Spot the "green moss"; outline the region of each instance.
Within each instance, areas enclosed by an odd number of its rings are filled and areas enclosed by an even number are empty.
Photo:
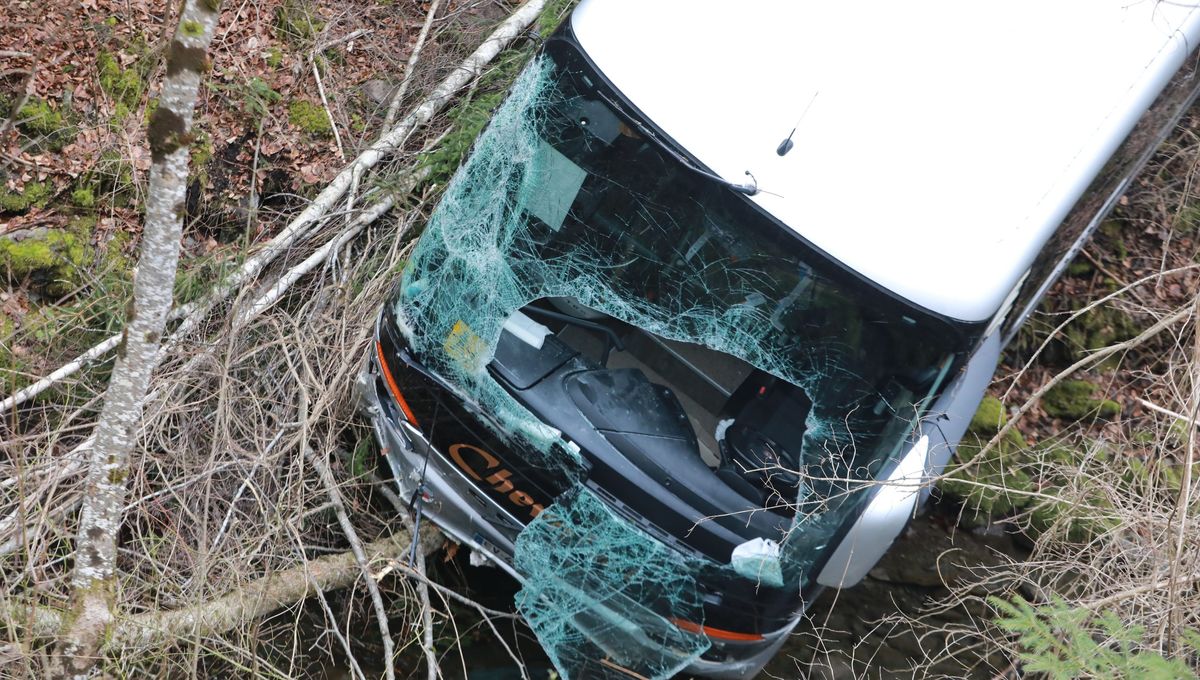
[[[145,88],[141,68],[137,66],[124,68],[113,54],[108,52],[100,52],[97,57],[97,66],[101,88],[113,101],[115,107],[118,103],[124,106],[126,112],[137,107]]]
[[[312,135],[327,137],[332,135],[332,128],[328,116],[323,108],[310,102],[302,100],[295,100],[289,106],[289,122],[294,126]]]
[[[86,242],[73,232],[61,230],[50,230],[39,236],[25,238],[19,241],[11,238],[0,238],[0,265],[9,279],[15,281],[29,280],[34,286],[53,296],[61,296],[74,289],[79,282],[79,271],[86,263]]]
[[[211,161],[215,152],[211,136],[206,133],[198,133],[191,146],[191,162],[193,169],[201,169]]]
[[[1102,223],[1098,229],[1099,240],[1110,250],[1117,260],[1122,260],[1127,258],[1129,254],[1123,235],[1124,224],[1119,220],[1113,218]]]
[[[1026,454],[1027,444],[1017,429],[1013,428],[985,455],[981,454],[983,448],[1008,422],[1002,402],[994,396],[989,395],[984,398],[973,417],[966,433],[956,449],[956,460],[948,466],[946,476],[937,484],[943,494],[963,505],[961,523],[968,527],[983,525],[991,520],[1010,516],[1028,506],[1030,501],[1028,493],[1037,487],[1029,471],[1029,464]]]
[[[52,106],[48,101],[31,96],[18,112],[18,126],[23,133],[38,142],[38,147],[53,150],[60,150],[73,140],[77,132],[62,112]]]
[[[0,189],[0,213],[22,213],[34,207],[44,207],[52,193],[50,185],[43,182],[27,182],[22,191],[16,192],[5,189]]]
[[[1093,265],[1085,259],[1080,259],[1074,261],[1068,265],[1066,272],[1068,276],[1077,277],[1085,276],[1093,273],[1094,269]]]
[[[19,111],[18,117],[21,128],[31,135],[50,135],[61,129],[65,123],[62,114],[51,106],[48,101],[35,97],[30,97]]]
[[[285,0],[282,5],[277,8],[275,14],[275,29],[278,36],[285,39],[296,41],[312,40],[325,29],[325,22],[314,17],[313,13],[308,5],[300,0]]]
[[[279,68],[282,64],[283,60],[283,52],[277,47],[272,46],[266,51],[265,58],[266,63],[270,68],[275,69]]]
[[[964,437],[957,448],[956,459],[947,469],[947,476],[938,483],[941,493],[963,504],[962,524],[969,527],[985,524],[990,520],[1007,517],[1029,505],[1029,494],[1036,486],[1027,469],[1028,465],[1024,453],[1027,444],[1017,429],[1013,428],[985,455],[981,456],[982,449],[1008,422],[1002,402],[990,394],[984,398],[973,417]]]
[[[1079,420],[1093,416],[1104,418],[1112,418],[1121,412],[1121,406],[1112,400],[1095,398],[1093,395],[1098,389],[1093,383],[1083,380],[1066,380],[1053,387],[1042,397],[1041,404],[1044,411],[1052,417],[1068,420]]]
[[[281,95],[270,87],[263,79],[256,76],[250,79],[247,84],[244,99],[245,110],[256,118],[264,115],[273,105],[281,100]],[[322,109],[322,118],[326,118]]]
[[[96,199],[94,190],[89,186],[82,186],[73,190],[71,194],[71,200],[77,206],[83,208],[90,208],[95,206]]]
[[[119,128],[123,127],[125,119],[129,116],[131,112],[128,106],[123,102],[119,101],[114,104],[113,115],[111,121],[113,128]]]
[[[150,121],[157,110],[159,106],[160,102],[158,98],[154,98],[147,101],[144,114],[144,123],[148,126]]]
[[[980,404],[969,425],[969,430],[976,433],[996,434],[1007,423],[1007,419],[1002,402],[997,398],[991,395],[986,395]]]
[[[1063,341],[1067,358],[1072,361],[1080,360],[1095,351],[1135,337],[1140,332],[1137,323],[1129,314],[1110,306],[1099,306],[1075,318],[1063,331]],[[1114,357],[1102,367],[1109,367],[1120,359]]]
[[[192,20],[182,22],[180,28],[183,35],[190,37],[197,38],[203,36],[203,25],[199,22]]]

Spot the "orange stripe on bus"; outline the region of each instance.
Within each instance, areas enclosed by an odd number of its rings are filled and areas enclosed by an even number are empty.
[[[395,382],[385,358],[381,343],[377,339],[376,346],[379,363],[389,389],[405,416],[415,427],[420,428],[419,423]]]
[[[676,627],[688,632],[706,635],[707,637],[720,640],[746,642],[759,641],[765,640],[763,636],[758,634],[742,633],[724,630],[698,624],[678,618],[672,618],[671,621]]]

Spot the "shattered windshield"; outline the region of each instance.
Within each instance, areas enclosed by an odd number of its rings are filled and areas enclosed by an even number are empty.
[[[896,457],[952,367],[964,340],[952,326],[882,293],[832,263],[735,192],[668,153],[647,128],[613,108],[619,100],[573,51],[552,44],[521,75],[445,194],[407,265],[394,312],[401,331],[426,366],[452,383],[500,438],[574,482],[574,491],[526,527],[517,541],[516,563],[531,583],[572,582],[537,594],[543,611],[577,611],[602,605],[638,581],[641,591],[694,592],[697,577],[713,563],[669,551],[656,558],[652,574],[642,564],[604,565],[613,545],[639,546],[654,541],[640,528],[598,509],[605,505],[583,484],[588,473],[578,446],[515,399],[488,372],[507,320],[535,301],[558,298],[667,342],[692,343],[743,362],[757,372],[742,385],[762,396],[769,378],[796,392],[773,402],[754,431],[734,436],[728,420],[718,423],[715,437],[730,445],[791,454],[748,458],[790,470],[794,480],[776,500],[788,506],[779,567],[784,588],[794,593],[814,578],[813,568],[846,520],[852,519],[865,494],[853,494]],[[536,632],[554,659],[579,617],[531,617]],[[689,659],[669,655],[638,671],[657,678],[683,667]],[[605,519],[592,528],[545,518],[571,517],[582,507]],[[563,536],[564,529],[591,531],[583,544]],[[551,548],[576,544],[576,553]],[[571,556],[575,568],[559,563]]]
[[[628,323],[673,339],[695,342],[732,355],[803,388],[813,405],[808,417],[806,454],[798,461],[819,484],[822,478],[871,479],[900,443],[952,361],[954,337],[945,326],[876,293],[827,262],[742,197],[676,160],[658,141],[621,119],[598,91],[587,92],[591,78],[583,71],[562,66],[555,70],[555,88],[546,100],[543,126],[521,184],[531,198],[523,205],[529,248],[513,264],[519,276],[543,286],[551,270],[575,282],[571,295]],[[777,442],[784,446],[800,447],[800,442]]]

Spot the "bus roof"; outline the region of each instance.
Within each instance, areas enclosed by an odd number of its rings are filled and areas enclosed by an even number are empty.
[[[730,181],[743,183],[749,170],[762,191],[751,199],[813,244],[855,271],[918,305],[956,319],[978,322],[994,315],[1061,220],[1200,39],[1200,9],[1152,0],[1022,0],[1015,3],[870,0],[851,2],[680,0],[583,0],[571,21],[579,42],[602,73],[655,124],[706,165]],[[794,148],[782,158],[775,150],[795,127]]]

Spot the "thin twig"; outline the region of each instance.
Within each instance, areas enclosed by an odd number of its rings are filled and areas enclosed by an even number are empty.
[[[171,336],[178,339],[195,329],[210,309],[256,276],[269,264],[303,238],[317,225],[347,191],[355,174],[374,167],[403,144],[415,130],[425,125],[464,87],[475,80],[484,67],[502,51],[504,47],[529,26],[544,6],[546,0],[530,0],[492,32],[475,51],[447,76],[426,99],[339,173],[312,202],[256,254],[246,260],[241,267],[200,302],[187,305],[184,324]],[[0,403],[0,412],[10,409],[80,370],[85,365],[78,360],[55,371],[54,377],[41,380],[20,393]],[[116,334],[80,356],[95,358],[106,354],[118,345],[121,337]]]
[[[387,110],[383,127],[386,131],[392,127],[402,101],[411,83],[414,71],[427,38],[435,16],[439,7],[441,0],[432,0],[425,20],[409,58],[406,64],[404,76],[400,85],[394,94]]]
[[[1052,388],[1079,370],[1102,362],[1109,357],[1136,347],[1168,328],[1192,315],[1194,311],[1191,306],[1184,306],[1160,320],[1132,339],[1111,345],[1095,352],[1079,360],[1058,374],[1041,386],[1029,397],[980,451],[974,458],[981,460],[1002,441],[1028,411]]]
[[[301,380],[294,365],[288,363],[299,391],[299,421],[301,425],[300,445],[305,457],[317,472],[332,505],[339,523],[363,574],[365,584],[372,602],[384,649],[385,665],[385,674],[388,680],[395,680],[395,654],[386,611],[376,580],[372,577],[364,546],[348,516],[343,498],[331,471],[325,461],[313,451],[308,442],[308,415],[309,397],[305,381]],[[312,371],[302,354],[299,362],[311,382],[316,383]],[[290,354],[285,347],[285,354]]]
[[[345,151],[341,139],[338,124],[330,108],[318,67],[314,58],[310,58],[310,63],[313,75],[317,85],[318,93],[331,127],[339,156],[343,163],[346,159]]]
[[[1170,570],[1168,599],[1170,610],[1163,622],[1164,629],[1159,632],[1166,635],[1167,648],[1174,652],[1178,643],[1177,635],[1182,628],[1182,609],[1179,605],[1179,591],[1178,574],[1184,555],[1191,504],[1193,466],[1197,439],[1196,425],[1200,410],[1200,294],[1193,302],[1194,318],[1198,322],[1193,332],[1191,413],[1188,422],[1189,433],[1180,487],[1175,510],[1178,514],[1176,536]]]
[[[1196,423],[1193,418],[1165,408],[1140,397],[1136,399],[1141,405],[1151,410],[1171,417],[1183,423],[1190,423],[1193,427],[1200,426],[1200,423]]]

